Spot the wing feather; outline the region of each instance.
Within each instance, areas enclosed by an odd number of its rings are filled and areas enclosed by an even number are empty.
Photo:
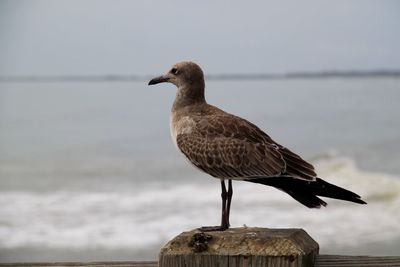
[[[196,126],[190,133],[186,132],[177,135],[177,146],[189,160],[195,166],[215,177],[221,178],[238,179],[244,178],[249,179],[263,177],[290,176],[305,180],[316,180],[316,174],[312,165],[301,158],[301,157],[275,142],[265,133],[255,125],[239,117],[226,113],[219,114],[203,115],[194,118]]]
[[[265,148],[263,155],[256,149],[256,145],[244,140],[225,138],[214,138],[210,139],[198,135],[190,134],[181,134],[177,136],[177,143],[178,147],[189,160],[192,164],[215,177],[221,178],[240,179],[238,178],[257,176],[272,176],[280,175],[285,168],[285,164],[278,153],[274,153]]]

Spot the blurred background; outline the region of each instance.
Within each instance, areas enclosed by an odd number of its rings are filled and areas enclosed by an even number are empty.
[[[323,254],[400,255],[400,105],[400,3],[396,1],[200,1],[44,1],[0,0],[0,261],[54,261],[149,260],[156,259],[159,248],[177,233],[204,225],[219,224],[220,209],[219,182],[191,167],[175,149],[169,137],[169,112],[176,89],[167,83],[153,88],[146,85],[150,77],[164,73],[174,63],[181,60],[192,60],[200,64],[207,76],[206,95],[208,102],[256,123],[276,140],[314,163],[320,177],[358,193],[368,202],[367,207],[328,199],[328,208],[309,210],[276,189],[236,182],[231,216],[232,226],[285,227],[303,228],[319,243]]]

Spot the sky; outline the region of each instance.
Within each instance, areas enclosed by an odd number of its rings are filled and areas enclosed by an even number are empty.
[[[302,71],[393,69],[400,69],[400,1],[375,0],[350,1],[287,1],[193,1],[173,0],[165,1],[143,0],[128,1],[120,0],[57,0],[0,0],[0,75],[97,75],[110,74],[127,75],[131,74],[148,75],[163,73],[174,63],[181,60],[193,60],[200,64],[207,74],[252,73],[280,73]]]

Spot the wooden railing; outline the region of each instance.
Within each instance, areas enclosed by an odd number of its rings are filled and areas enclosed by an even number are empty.
[[[231,229],[221,232],[204,233],[197,230],[182,233],[170,241],[161,249],[158,261],[85,262],[63,262],[41,263],[0,263],[0,267],[154,267],[158,266],[163,267],[229,267],[255,267],[274,266],[279,267],[294,266],[299,267],[304,266],[331,267],[335,266],[348,267],[364,266],[377,267],[400,266],[400,256],[382,257],[360,256],[318,255],[319,246],[303,229],[281,229],[249,228],[245,227]]]

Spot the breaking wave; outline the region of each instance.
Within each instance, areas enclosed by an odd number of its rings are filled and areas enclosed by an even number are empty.
[[[0,248],[37,247],[80,249],[96,248],[111,249],[144,249],[149,246],[160,245],[181,231],[205,225],[214,225],[219,223],[220,211],[219,186],[217,181],[214,186],[180,182],[176,182],[173,186],[156,186],[130,192],[118,192],[63,191],[47,192],[5,191],[0,194]],[[400,206],[400,179],[391,175],[361,171],[355,165],[353,159],[338,157],[325,156],[314,160],[319,176],[328,181],[358,193],[369,205],[363,205],[328,199],[328,207],[317,210],[308,209],[294,201],[287,195],[273,188],[242,182],[234,182],[234,196],[231,217],[232,227],[238,227],[244,225],[251,226],[284,228],[289,227],[303,228],[322,246],[342,246],[349,247],[371,242],[376,242],[400,238],[400,214],[397,210]]]

